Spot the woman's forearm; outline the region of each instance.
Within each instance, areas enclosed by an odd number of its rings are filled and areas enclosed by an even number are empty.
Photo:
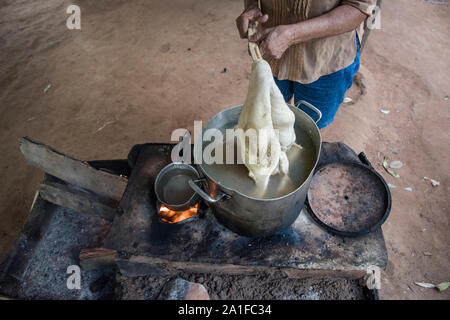
[[[243,8],[247,9],[251,6],[258,6],[258,0],[244,0],[244,5],[245,7]]]
[[[328,37],[344,33],[355,30],[368,16],[356,8],[348,5],[343,5],[337,7],[329,12],[318,17],[314,18],[294,24],[282,26],[284,28],[291,45],[292,45],[320,38]]]

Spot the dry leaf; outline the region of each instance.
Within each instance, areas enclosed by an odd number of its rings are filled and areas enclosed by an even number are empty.
[[[437,287],[433,284],[427,283],[415,282],[416,285],[426,288],[434,288]]]
[[[450,282],[444,282],[437,285],[432,284],[428,283],[415,282],[416,285],[426,288],[435,288],[442,292],[443,291],[444,291],[450,286]]]
[[[424,177],[424,180],[426,180],[430,181],[433,187],[436,187],[440,185],[440,182],[430,178],[426,177]]]
[[[114,121],[109,121],[104,124],[99,128],[94,132],[96,133],[102,130],[106,127],[112,124],[116,123],[116,120],[112,120]]]
[[[395,169],[399,169],[403,167],[403,163],[401,161],[395,160],[396,161],[392,161],[389,166],[391,167],[389,168]]]
[[[387,172],[391,175],[396,178],[400,178],[400,175],[396,173],[396,172],[388,168],[388,162],[386,157],[384,157],[383,166]]]
[[[432,179],[430,180],[434,188],[435,187],[440,185],[440,182]]]
[[[353,99],[348,97],[345,97],[344,101],[342,101],[346,104],[349,103],[353,101]]]

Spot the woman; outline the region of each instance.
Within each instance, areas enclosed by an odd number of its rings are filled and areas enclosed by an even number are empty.
[[[359,43],[362,38],[364,22],[375,8],[376,0],[261,0],[261,10],[258,4],[258,0],[245,0],[245,11],[235,20],[241,37],[246,39],[249,22],[259,22],[263,28],[248,40],[259,43],[261,53],[271,66],[275,80],[287,102],[294,96],[294,103],[304,100],[314,105],[321,110],[323,116],[317,125],[321,129],[327,127],[334,119],[336,112],[343,101],[347,90],[351,87],[355,73],[359,70]],[[314,118],[314,114],[305,107],[304,111]]]

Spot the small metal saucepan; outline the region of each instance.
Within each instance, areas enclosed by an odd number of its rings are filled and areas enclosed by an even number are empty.
[[[182,163],[171,163],[162,169],[158,174],[155,181],[154,187],[157,198],[161,204],[163,204],[172,211],[184,211],[195,205],[199,199],[199,195],[189,187],[189,181],[199,179],[199,174],[192,166]]]

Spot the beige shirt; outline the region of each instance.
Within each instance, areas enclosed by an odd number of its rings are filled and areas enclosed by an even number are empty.
[[[268,61],[272,68],[273,75],[280,80],[287,80],[295,81],[306,84],[314,82],[322,76],[333,73],[346,67],[353,63],[356,55],[356,40],[355,31],[351,31],[340,35],[314,40],[289,47],[279,60],[273,59]],[[261,0],[261,10],[269,15],[269,20],[263,26],[270,27],[295,23],[316,17],[326,13],[340,5],[349,5],[357,8],[367,15],[371,15],[373,9],[376,4],[376,0]],[[361,42],[364,28],[364,22],[358,30],[358,35]]]

